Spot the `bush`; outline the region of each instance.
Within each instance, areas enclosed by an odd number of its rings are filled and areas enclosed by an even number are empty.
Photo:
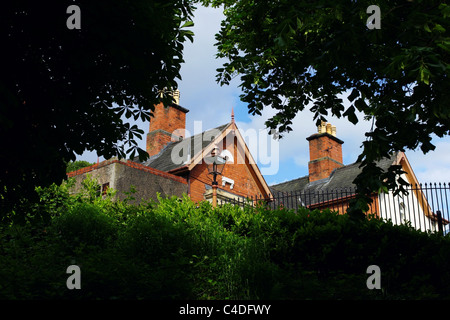
[[[87,203],[77,203],[66,212],[54,218],[51,225],[56,229],[53,231],[61,235],[61,239],[65,242],[67,247],[77,248],[82,245],[87,246],[94,246],[105,247],[108,243],[113,241],[117,236],[117,229],[113,218],[103,213],[101,209],[95,205]]]
[[[95,181],[88,180],[85,184],[87,191],[78,196],[69,196],[61,187],[53,186],[49,189],[41,189],[41,203],[29,207],[51,217],[46,223],[30,220],[22,225],[10,222],[0,225],[0,299],[38,299],[47,298],[84,299],[442,299],[450,297],[450,237],[416,231],[407,226],[397,226],[374,219],[358,221],[333,212],[301,209],[296,212],[283,209],[269,210],[263,206],[242,208],[226,204],[213,210],[208,202],[194,203],[188,199],[168,198],[136,206],[123,201],[112,201],[110,196],[103,197],[94,193]],[[65,283],[67,278],[66,267],[72,264],[80,265],[82,273],[82,290],[67,290]],[[366,272],[368,265],[378,265],[381,270],[382,290],[368,290],[366,284],[368,276]]]

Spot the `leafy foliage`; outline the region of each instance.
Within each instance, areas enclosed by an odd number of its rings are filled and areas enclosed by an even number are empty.
[[[450,237],[416,231],[407,226],[397,226],[374,219],[357,221],[333,212],[301,209],[297,212],[282,209],[271,211],[264,207],[243,207],[225,205],[214,210],[207,202],[195,203],[186,198],[162,198],[138,206],[119,201],[112,201],[113,193],[91,197],[96,191],[95,179],[85,182],[85,193],[69,196],[66,185],[40,189],[41,204],[32,210],[48,210],[52,215],[51,220],[41,221],[30,220],[24,225],[5,220],[0,226],[0,299],[295,299],[442,299],[450,297],[449,285]],[[80,266],[82,290],[66,289],[66,268],[73,264]],[[380,266],[382,290],[368,290],[366,268],[373,264]],[[49,195],[59,194],[57,199]]]
[[[0,15],[0,37],[4,52],[1,63],[0,92],[0,137],[3,142],[0,158],[0,187],[2,205],[14,205],[26,193],[28,198],[36,195],[32,192],[36,186],[47,186],[54,182],[60,183],[65,177],[66,161],[75,161],[75,155],[87,151],[95,151],[106,158],[138,155],[142,160],[149,155],[137,145],[136,138],[144,133],[135,125],[131,125],[122,119],[140,119],[148,121],[154,104],[159,101],[158,91],[163,88],[176,88],[182,59],[183,43],[187,40],[193,41],[193,33],[187,29],[191,24],[193,4],[189,0],[124,1],[77,1],[81,14],[81,29],[70,30],[66,26],[66,20],[71,16],[65,12],[74,1],[47,0],[43,2],[29,1],[9,2],[3,6]],[[170,103],[172,98],[166,94],[162,101]]]
[[[373,129],[366,133],[367,139],[363,143],[363,150],[358,159],[363,164],[363,171],[356,180],[361,196],[388,186],[395,186],[395,175],[382,172],[373,162],[389,156],[392,152],[420,148],[425,154],[436,147],[430,142],[433,135],[441,137],[449,134],[450,122],[450,94],[448,89],[450,85],[450,7],[446,1],[416,1],[382,0],[376,3],[381,11],[381,29],[369,29],[366,24],[370,14],[365,12],[374,1],[327,0],[301,1],[204,0],[204,4],[216,6],[224,5],[225,19],[217,36],[217,56],[229,60],[218,70],[217,79],[221,84],[228,84],[232,78],[240,76],[242,92],[241,101],[248,103],[249,113],[259,115],[264,108],[271,107],[278,112],[266,122],[267,127],[284,132],[292,131],[292,119],[309,105],[317,124],[328,116],[345,117],[354,124],[359,121],[356,111],[363,113],[364,117],[373,121]],[[362,209],[367,198],[363,196],[358,199],[356,209]],[[346,94],[351,104],[346,108],[341,96]],[[394,172],[401,173],[397,167]]]
[[[78,170],[82,168],[90,166],[96,163],[91,163],[87,161],[82,160],[78,160],[76,161],[70,161],[67,163],[66,172],[66,173]]]

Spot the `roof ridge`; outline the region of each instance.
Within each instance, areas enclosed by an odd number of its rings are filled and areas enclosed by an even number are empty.
[[[292,182],[298,180],[305,178],[308,178],[309,176],[310,175],[306,175],[301,177],[296,178],[286,181],[276,184],[271,185],[270,187],[278,186],[281,185]]]
[[[191,139],[191,138],[199,135],[203,135],[205,133],[209,131],[216,130],[218,130],[222,132],[229,124],[229,123],[225,124],[224,124],[217,127],[208,129],[194,135],[188,136],[190,137],[185,137],[185,138],[179,141],[180,142],[187,139]],[[222,127],[224,128],[220,129],[218,129]]]

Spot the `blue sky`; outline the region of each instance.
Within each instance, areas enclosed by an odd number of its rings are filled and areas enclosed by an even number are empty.
[[[179,83],[180,96],[180,105],[190,110],[186,120],[186,130],[192,134],[199,132],[194,132],[194,123],[201,124],[203,131],[230,122],[231,109],[234,109],[237,126],[244,131],[251,129],[267,131],[263,123],[275,112],[269,108],[264,110],[262,116],[252,116],[248,114],[247,106],[239,100],[240,92],[238,78],[227,86],[221,86],[215,81],[216,69],[220,67],[224,61],[216,59],[215,35],[220,29],[220,22],[223,16],[220,9],[198,7],[195,13],[193,30],[195,34],[194,43],[186,43],[184,54],[185,63],[182,67],[181,72],[182,79]],[[296,116],[292,126],[294,130],[279,140],[279,167],[275,174],[263,175],[269,185],[308,175],[309,150],[306,138],[317,131],[312,115],[307,109]],[[442,139],[432,139],[437,149],[424,156],[421,151],[407,151],[406,154],[420,183],[431,182],[450,182],[450,137]],[[349,164],[354,162],[361,151],[360,147],[364,139],[364,133],[370,129],[371,124],[361,120],[356,126],[344,119],[330,118],[327,120],[337,127],[337,137],[344,141],[343,148],[343,156],[344,164]],[[76,159],[97,162],[97,153],[86,152]],[[147,134],[149,123],[135,122]],[[144,140],[140,141],[140,147],[145,149],[145,135]],[[265,165],[259,164],[263,172]],[[258,155],[252,154],[257,159]]]

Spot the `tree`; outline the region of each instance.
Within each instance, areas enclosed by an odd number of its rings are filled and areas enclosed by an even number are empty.
[[[217,57],[229,59],[218,71],[217,80],[222,84],[228,84],[232,78],[240,75],[242,92],[241,100],[248,103],[249,114],[260,114],[263,108],[272,107],[278,112],[266,122],[267,128],[277,128],[281,133],[290,131],[293,118],[310,103],[317,125],[330,114],[339,117],[345,117],[355,125],[358,121],[356,110],[362,112],[365,118],[373,120],[373,129],[367,133],[362,152],[358,158],[362,165],[362,172],[356,179],[359,196],[356,207],[366,208],[367,193],[395,187],[397,179],[401,186],[395,190],[401,192],[404,181],[397,178],[401,167],[393,167],[386,173],[375,165],[376,161],[396,151],[420,148],[425,153],[435,148],[431,141],[433,135],[440,137],[450,134],[450,82],[449,78],[450,64],[450,6],[444,1],[426,0],[381,0],[376,2],[381,13],[381,21],[373,21],[373,1],[353,0],[285,0],[281,1],[225,0],[206,0],[203,4],[217,6],[224,5],[225,18],[217,35]],[[347,94],[351,105],[346,108],[339,94]],[[372,28],[379,23],[380,29]]]
[[[87,161],[82,160],[79,160],[75,161],[70,161],[67,163],[66,172],[72,172],[80,169],[86,167],[87,167],[92,165],[96,163],[91,163]]]
[[[142,160],[149,155],[138,147],[135,139],[144,133],[135,126],[123,121],[121,117],[149,120],[153,106],[159,99],[158,91],[163,88],[176,88],[182,59],[183,42],[193,39],[193,33],[185,28],[192,25],[192,2],[188,0],[143,0],[125,1],[121,0],[95,1],[78,0],[75,7],[73,1],[28,1],[5,2],[0,12],[0,40],[2,44],[0,87],[0,136],[2,143],[0,158],[0,198],[5,204],[12,203],[23,195],[30,195],[36,185],[46,186],[65,177],[66,163],[85,151],[97,151],[98,155],[107,158],[139,155]],[[165,95],[163,101],[169,102],[170,97]]]

